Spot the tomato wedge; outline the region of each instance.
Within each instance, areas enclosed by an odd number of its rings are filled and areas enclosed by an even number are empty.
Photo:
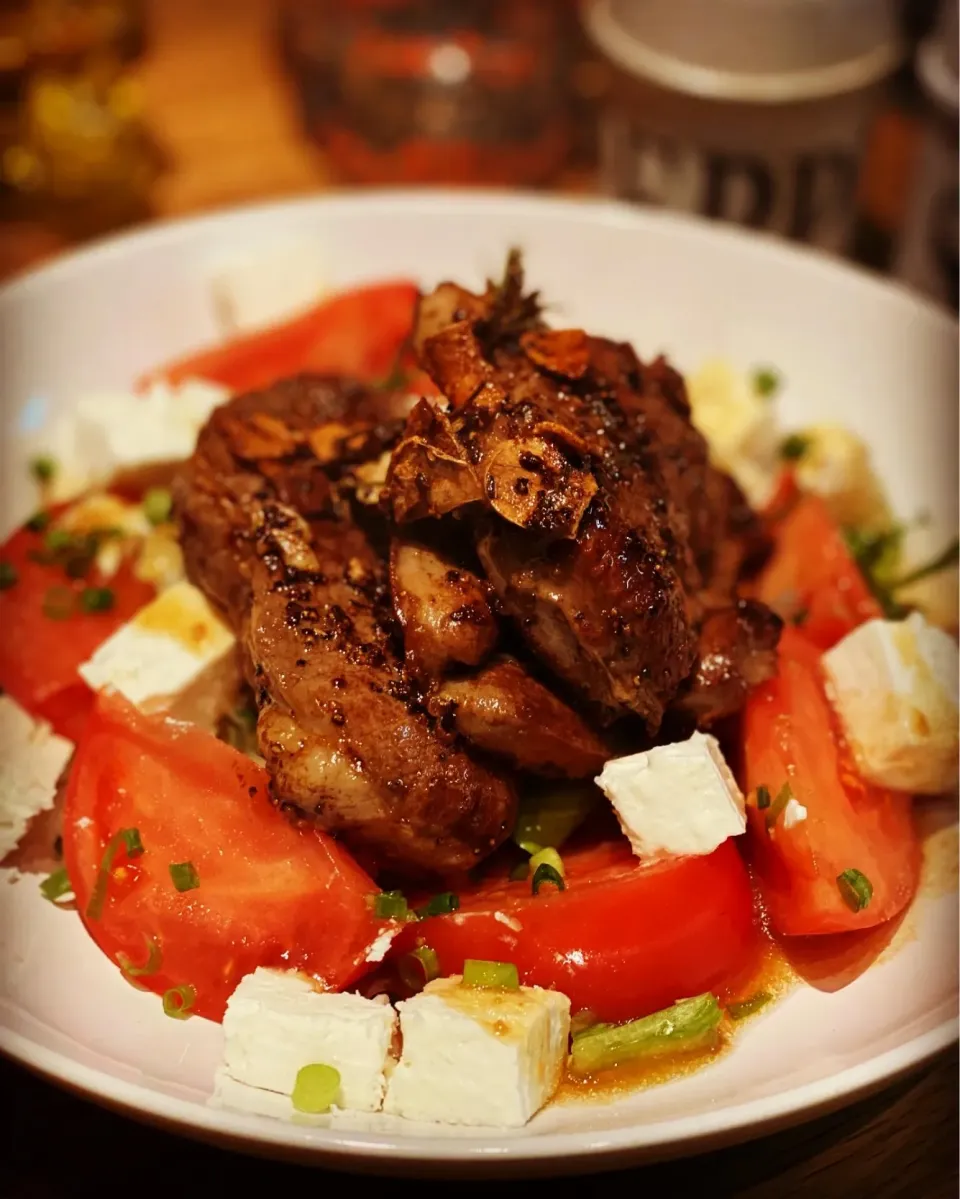
[[[820,670],[820,650],[798,630],[785,628],[780,642],[780,674],[754,690],[744,712],[745,762],[751,853],[757,869],[763,897],[774,929],[784,935],[827,934],[871,927],[891,919],[909,903],[917,888],[921,854],[913,823],[911,797],[869,785],[858,776],[824,690]],[[785,782],[807,816],[791,826],[781,812],[775,821],[776,800]],[[850,870],[864,877],[873,893],[863,908],[838,879]],[[757,804],[756,788],[766,787],[772,806],[760,811]]]
[[[400,349],[412,329],[418,290],[413,283],[402,281],[376,284],[341,292],[294,319],[262,331],[238,337],[223,344],[188,356],[149,374],[139,381],[140,388],[160,379],[175,384],[189,378],[204,378],[241,393],[271,384],[277,379],[303,372],[341,374],[371,383],[383,379],[393,367]]]
[[[882,617],[883,613],[847,547],[841,532],[821,499],[812,495],[803,495],[789,509],[775,530],[775,550],[759,579],[759,596],[785,619],[801,622],[804,635],[823,650],[830,648],[854,628],[870,619]]]
[[[0,593],[0,684],[24,709],[52,724],[56,732],[75,742],[80,738],[93,703],[93,693],[77,675],[77,668],[88,659],[100,644],[154,597],[155,587],[137,579],[126,564],[107,581],[98,577],[95,571],[87,579],[70,579],[59,566],[43,564],[34,558],[44,549],[44,534],[21,527],[0,550],[0,560],[14,571],[15,581]],[[66,604],[68,597],[75,601],[87,586],[109,585],[114,605],[107,611],[84,612],[77,603]],[[52,593],[58,602],[47,611],[64,611],[61,619],[44,613],[45,601]]]
[[[757,967],[761,944],[749,879],[734,842],[727,841],[711,854],[640,866],[624,840],[563,855],[568,889],[559,893],[547,885],[534,897],[529,881],[495,881],[461,894],[460,911],[407,926],[394,943],[393,956],[403,955],[422,942],[437,953],[441,975],[460,973],[465,958],[513,962],[524,983],[559,989],[570,997],[574,1011],[588,1009],[602,1020],[617,1021],[641,1016],[707,990],[731,994]]]
[[[338,991],[363,972],[366,953],[383,925],[374,918],[368,900],[378,887],[341,847],[318,831],[295,829],[268,800],[266,772],[244,755],[197,728],[142,715],[118,696],[101,694],[72,768],[65,804],[63,831],[65,864],[85,926],[100,948],[115,962],[121,954],[141,968],[154,953],[156,969],[135,980],[158,995],[178,986],[195,990],[193,1012],[218,1021],[239,979],[259,966],[303,969]],[[105,852],[121,829],[137,829],[144,851],[132,858],[121,844],[109,872],[99,917],[90,908]],[[186,863],[195,871],[198,886],[181,892],[176,888],[170,867]]]

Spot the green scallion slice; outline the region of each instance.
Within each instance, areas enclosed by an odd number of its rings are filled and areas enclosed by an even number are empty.
[[[196,998],[196,989],[189,985],[180,985],[169,989],[163,995],[162,1000],[163,1010],[166,1015],[178,1019],[185,1019],[189,1017]]]
[[[19,575],[13,564],[6,561],[0,561],[0,591],[9,589],[15,585],[19,579]]]
[[[421,919],[449,914],[458,910],[460,906],[460,899],[455,893],[445,892],[432,897],[428,902],[417,910],[417,914]]]
[[[772,801],[766,813],[766,826],[768,831],[773,829],[792,797],[792,792],[789,783],[785,782],[776,796]]]
[[[171,492],[165,488],[151,488],[145,494],[143,500],[143,507],[144,513],[149,523],[155,526],[165,523],[170,519],[173,504]]]
[[[436,953],[430,946],[419,946],[401,959],[398,965],[398,969],[401,980],[408,989],[413,992],[419,991],[429,982],[439,976],[439,961]]]
[[[810,438],[804,435],[796,433],[787,436],[781,443],[779,449],[780,457],[785,461],[797,461],[802,458],[810,446]]]
[[[46,483],[53,479],[57,469],[57,465],[55,459],[48,455],[39,455],[31,460],[29,466],[31,475],[40,483]]]
[[[549,884],[559,891],[565,890],[565,882],[562,862],[555,850],[547,849],[533,855],[530,862],[533,873],[531,884],[532,895],[537,895],[543,885]]]
[[[178,892],[184,892],[200,887],[200,879],[197,871],[192,862],[181,863],[169,864],[169,872],[174,885]]]
[[[68,587],[60,586],[53,586],[46,591],[42,605],[42,612],[48,619],[57,620],[68,619],[74,610],[74,594]]]
[[[405,919],[409,913],[409,909],[406,899],[398,889],[379,893],[374,898],[374,913],[378,918],[387,919]]]
[[[764,991],[760,991],[750,997],[741,1001],[729,1004],[726,1010],[729,1017],[735,1021],[743,1019],[759,1010],[771,1001],[773,995]]]
[[[44,531],[50,523],[51,516],[47,511],[40,510],[27,520],[24,527],[29,531],[38,533]]]
[[[514,964],[470,959],[466,959],[463,967],[462,982],[465,986],[483,989],[506,989],[515,990],[519,989],[519,978],[517,968]]]
[[[341,1079],[339,1071],[330,1065],[319,1063],[303,1066],[297,1074],[291,1098],[294,1110],[308,1114],[321,1114],[328,1111],[339,1097]]]
[[[859,870],[851,868],[844,871],[838,876],[836,881],[842,897],[847,906],[854,912],[865,909],[870,902],[873,894],[873,888],[868,878]]]
[[[54,903],[66,896],[73,894],[73,889],[65,868],[59,868],[40,883],[40,891],[46,899]]]
[[[781,383],[781,377],[775,369],[770,367],[763,367],[754,371],[752,380],[754,389],[759,395],[765,398],[771,398],[779,390]]]
[[[534,854],[544,847],[559,848],[582,823],[599,802],[601,792],[591,783],[575,782],[571,783],[552,783],[530,791],[521,798],[516,824],[512,836],[513,841],[528,854]]]
[[[110,611],[115,603],[115,595],[112,589],[108,587],[85,587],[80,595],[80,606],[83,611],[90,613]]]
[[[574,1038],[572,1043],[570,1069],[573,1073],[586,1075],[637,1059],[716,1048],[723,1012],[716,997],[709,992],[699,996],[681,1001],[657,1013],[622,1025],[594,1026]]]
[[[139,832],[136,828],[120,829],[108,842],[98,869],[96,881],[86,911],[87,920],[98,920],[102,915],[111,871],[117,854],[122,846],[130,859],[136,857],[143,853],[143,847]]]
[[[769,789],[764,785],[759,785],[756,790],[756,805],[758,810],[764,810],[770,808],[771,799]]]
[[[118,952],[116,956],[118,963],[126,976],[135,978],[148,976],[158,973],[162,964],[162,953],[160,945],[155,939],[145,937],[148,950],[147,960],[142,966],[135,965],[129,957],[123,952]]]

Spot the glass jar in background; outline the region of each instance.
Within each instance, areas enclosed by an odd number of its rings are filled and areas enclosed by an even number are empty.
[[[612,82],[602,121],[600,163],[603,188],[616,196],[682,210],[776,234],[840,254],[848,254],[855,222],[857,184],[869,131],[883,99],[885,83],[904,57],[894,0],[674,0],[589,0],[582,8],[587,32],[612,65]]]
[[[29,0],[22,25],[27,52],[26,74],[20,89],[16,139],[3,150],[2,173],[5,185],[19,193],[21,209],[70,240],[82,240],[134,222],[149,215],[149,194],[160,168],[160,157],[143,124],[140,91],[130,65],[143,48],[142,6],[125,0]]]
[[[571,144],[570,96],[565,81],[564,6],[535,0],[342,0],[300,26],[310,30],[311,97],[308,103],[311,131],[341,181],[364,184],[396,183],[536,185],[550,183],[566,163]]]

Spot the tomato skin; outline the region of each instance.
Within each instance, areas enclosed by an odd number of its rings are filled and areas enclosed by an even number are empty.
[[[391,371],[400,349],[412,329],[419,289],[412,283],[404,281],[375,284],[337,293],[302,315],[277,326],[235,338],[223,344],[188,356],[145,376],[138,384],[141,388],[159,379],[175,384],[189,378],[203,378],[241,393],[270,385],[278,379],[304,372],[339,374],[367,382],[380,381]]]
[[[821,681],[820,649],[798,630],[786,628],[780,641],[780,674],[752,691],[744,713],[745,767],[751,852],[772,926],[783,935],[817,935],[869,928],[893,918],[911,901],[918,883],[921,857],[909,796],[872,786],[859,778]],[[756,809],[756,787],[765,785],[773,799],[787,780],[795,799],[807,809],[807,818],[788,830],[780,819],[768,833],[766,812]],[[874,891],[867,908],[853,912],[844,900],[836,878],[847,869],[857,869],[869,879]]]
[[[81,737],[93,703],[93,694],[76,671],[106,639],[155,596],[155,587],[136,578],[127,564],[108,580],[99,579],[94,571],[88,579],[70,580],[58,566],[41,564],[30,556],[43,550],[44,534],[23,527],[15,532],[0,550],[0,559],[14,567],[18,578],[12,587],[0,592],[0,684],[20,705],[36,717],[49,721],[57,733],[75,742]],[[43,613],[44,598],[51,587],[68,588],[77,596],[86,586],[108,584],[114,596],[114,605],[109,611],[88,613],[74,610],[66,619],[52,619]]]
[[[437,952],[441,974],[461,973],[464,958],[513,962],[523,983],[558,989],[571,997],[573,1012],[588,1009],[601,1020],[620,1021],[657,1011],[679,999],[709,990],[730,993],[756,969],[762,942],[754,917],[754,901],[748,875],[733,841],[727,841],[711,854],[640,866],[625,841],[564,856],[568,888],[560,894],[547,885],[533,897],[529,881],[488,883],[462,895],[459,912],[408,925],[394,943],[392,957],[408,952],[421,941]]]
[[[842,534],[820,497],[807,494],[799,497],[776,526],[774,552],[759,578],[759,597],[787,620],[803,612],[802,628],[806,638],[824,650],[829,649],[856,627],[868,620],[882,617],[883,613],[846,545]]]
[[[146,962],[151,940],[159,945],[163,960],[158,972],[136,980],[157,995],[180,984],[196,988],[194,1013],[220,1021],[228,998],[243,976],[260,966],[304,969],[338,991],[365,971],[365,955],[384,923],[374,918],[368,899],[379,888],[338,844],[314,829],[297,829],[269,802],[266,772],[247,757],[198,728],[142,715],[116,695],[100,694],[74,762],[66,795],[63,829],[65,864],[87,932],[112,960],[125,953],[136,965]],[[145,852],[129,861],[122,849],[114,863],[101,916],[93,919],[86,913],[108,842],[121,828],[138,828]],[[180,893],[172,884],[170,864],[192,862],[199,876],[199,887]]]

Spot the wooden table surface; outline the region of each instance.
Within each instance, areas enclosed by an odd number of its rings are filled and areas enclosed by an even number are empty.
[[[269,5],[259,0],[152,0],[151,49],[142,71],[151,124],[170,157],[171,168],[155,194],[158,216],[173,216],[263,197],[305,193],[332,186],[321,157],[302,139],[288,87],[270,52]],[[628,1182],[633,1193],[736,1196],[745,1199],[790,1199],[794,1196],[951,1199],[958,1194],[958,1077],[956,1052],[952,1050],[920,1072],[875,1097],[817,1121],[741,1147],[610,1176],[606,1185]],[[41,1199],[93,1195],[118,1183],[172,1195],[228,1194],[251,1186],[258,1191],[350,1185],[343,1176],[245,1158],[148,1128],[62,1092],[9,1063],[0,1061],[0,1091],[13,1103],[13,1117],[5,1120],[1,1193],[12,1199]],[[0,274],[57,249],[38,231],[0,230]],[[458,1193],[480,1194],[490,1183],[458,1184]]]

